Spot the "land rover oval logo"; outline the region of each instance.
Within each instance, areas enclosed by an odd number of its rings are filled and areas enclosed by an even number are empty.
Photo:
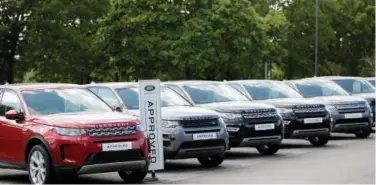
[[[144,89],[147,91],[151,91],[155,90],[155,86],[151,85],[147,85],[147,87],[146,85]]]

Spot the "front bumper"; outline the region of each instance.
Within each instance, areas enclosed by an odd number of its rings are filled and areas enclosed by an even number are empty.
[[[284,120],[285,126],[285,138],[299,138],[312,137],[325,136],[329,137],[331,132],[331,121],[329,117],[329,116],[325,117],[324,117],[322,122],[320,123],[304,123],[304,118],[297,118],[290,120]]]
[[[283,137],[284,128],[281,120],[279,120],[277,124],[277,122],[273,123],[274,125],[274,129],[266,130],[256,130],[255,127],[256,124],[264,124],[262,123],[252,123],[244,122],[239,125],[231,124],[227,125],[229,132],[230,147],[243,146],[258,146],[268,144],[281,144]],[[238,130],[239,131],[234,131],[234,130]]]
[[[165,158],[170,159],[175,159],[194,158],[199,157],[219,155],[223,155],[228,147],[228,137],[227,132],[224,126],[202,127],[198,127],[184,128],[181,126],[174,128],[164,128],[163,139],[164,150]],[[194,134],[204,134],[207,133],[215,133],[215,138],[200,140],[194,139]]]
[[[48,140],[51,150],[51,155],[53,160],[53,164],[57,171],[82,174],[93,173],[100,173],[124,170],[142,170],[147,169],[149,162],[148,142],[142,133],[137,133],[137,135],[132,138],[123,137],[93,138],[88,136],[74,137],[59,136],[55,134],[53,139]],[[105,143],[116,143],[119,142],[131,142],[131,148],[126,150],[114,151],[103,151],[102,146]]]
[[[147,160],[136,160],[138,161],[117,162],[110,163],[85,165],[80,167],[74,166],[55,166],[55,172],[59,173],[60,174],[68,174],[73,172],[79,175],[83,174],[102,173],[118,171],[126,170],[139,171],[147,171],[149,163],[149,161]]]
[[[367,113],[362,113],[362,117],[360,118],[353,118],[351,119],[345,118],[345,114],[336,114],[332,117],[334,118],[332,132],[353,132],[361,129],[365,129],[373,126],[374,124],[373,118],[370,115],[370,113],[365,112]]]

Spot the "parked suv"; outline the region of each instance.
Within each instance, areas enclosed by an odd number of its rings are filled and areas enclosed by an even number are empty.
[[[350,77],[332,76],[329,76],[325,77],[315,77],[319,79],[334,81],[333,82],[340,86],[348,93],[353,96],[357,96],[366,99],[371,107],[372,112],[373,116],[373,122],[376,122],[375,121],[375,113],[374,115],[375,109],[375,89],[369,82],[362,78],[358,77]]]
[[[350,96],[348,93],[335,83],[331,81],[327,80],[319,79],[312,79],[308,80],[303,80],[287,81],[286,83],[288,84],[300,93],[303,97],[308,98],[315,100],[323,101],[326,105],[333,118],[333,125],[332,132],[354,133],[357,137],[362,138],[367,138],[371,134],[373,121],[371,108],[368,103],[364,98],[354,96]]]
[[[230,139],[230,147],[236,147],[241,145],[250,146],[255,146],[261,154],[274,154],[279,150],[281,142],[283,138],[283,130],[284,130],[281,117],[274,106],[260,103],[253,103],[246,97],[228,85],[221,82],[209,81],[181,81],[177,82],[165,82],[166,86],[178,93],[197,107],[202,107],[214,110],[218,112],[226,124]]]
[[[147,173],[149,162],[148,142],[144,134],[144,130],[135,117],[115,112],[104,102],[88,90],[77,85],[63,84],[13,84],[15,85],[0,85],[0,168],[8,168],[20,170],[27,170],[30,182],[34,184],[43,184],[53,181],[56,177],[68,179],[76,175],[117,171],[122,179],[127,182],[139,182],[143,180]]]
[[[331,129],[331,121],[330,114],[323,103],[319,103],[315,101],[305,99],[298,93],[282,82],[277,81],[255,80],[243,80],[241,81],[231,81],[227,83],[255,102],[260,102],[273,105],[277,107],[283,118],[283,122],[285,126],[285,130],[284,134],[285,138],[307,138],[313,146],[320,146],[325,145],[329,141]]]
[[[215,111],[194,107],[187,101],[171,89],[161,86],[162,125],[163,141],[165,159],[197,158],[200,163],[204,166],[218,166],[223,162],[225,152],[228,147],[228,135],[226,131],[226,127],[223,121]],[[139,116],[139,94],[138,83],[108,83],[104,84],[93,84],[85,86],[112,106],[122,110],[129,114]]]

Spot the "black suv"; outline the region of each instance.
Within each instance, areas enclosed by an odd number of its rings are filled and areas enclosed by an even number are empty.
[[[375,88],[368,81],[363,78],[357,77],[350,77],[332,76],[330,76],[325,77],[315,77],[319,79],[324,79],[332,81],[343,88],[346,92],[353,96],[356,96],[361,97],[367,100],[372,109],[373,118],[373,122],[376,122],[375,121],[375,113],[374,115],[375,109]],[[374,123],[373,124],[374,127]]]
[[[274,154],[279,150],[281,142],[283,138],[283,127],[282,118],[278,113],[275,107],[271,105],[251,102],[248,98],[225,83],[213,81],[181,81],[177,82],[166,82],[164,84],[176,92],[196,106],[211,109],[218,112],[226,124],[229,137],[230,146],[234,147],[242,145],[249,146],[255,146],[261,154]]]
[[[287,85],[288,84],[300,93],[303,97],[308,98],[315,100],[323,101],[326,105],[333,118],[333,125],[332,132],[353,133],[359,138],[367,138],[371,134],[372,130],[372,125],[373,121],[371,108],[368,102],[363,98],[354,96],[350,96],[348,93],[335,83],[329,80],[319,79],[307,79],[305,80],[286,81]]]
[[[304,99],[300,94],[290,87],[282,82],[277,81],[257,80],[243,80],[241,81],[231,81],[227,83],[255,102],[260,102],[270,104],[276,106],[283,118],[283,122],[285,126],[285,132],[284,134],[285,138],[307,138],[313,146],[321,146],[327,144],[330,138],[331,128],[331,118],[329,113],[324,104],[316,101]]]

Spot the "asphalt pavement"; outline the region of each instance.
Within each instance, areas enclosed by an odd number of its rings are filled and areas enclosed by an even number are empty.
[[[227,158],[221,166],[216,168],[207,168],[201,167],[197,160],[193,159],[183,160],[167,160],[164,171],[157,172],[158,182],[145,182],[149,183],[184,184],[293,184],[297,183],[302,184],[375,184],[375,137],[373,133],[368,139],[357,139],[351,134],[333,134],[333,139],[324,147],[314,148],[308,141],[291,139],[285,139],[281,150],[276,154],[272,156],[262,156],[253,148],[233,148],[227,154]],[[77,180],[73,180],[72,183],[77,184],[104,184],[123,183],[116,173],[104,173],[106,174],[86,175],[80,176]],[[26,172],[7,170],[0,170],[0,183],[7,184],[22,184],[29,183]]]

